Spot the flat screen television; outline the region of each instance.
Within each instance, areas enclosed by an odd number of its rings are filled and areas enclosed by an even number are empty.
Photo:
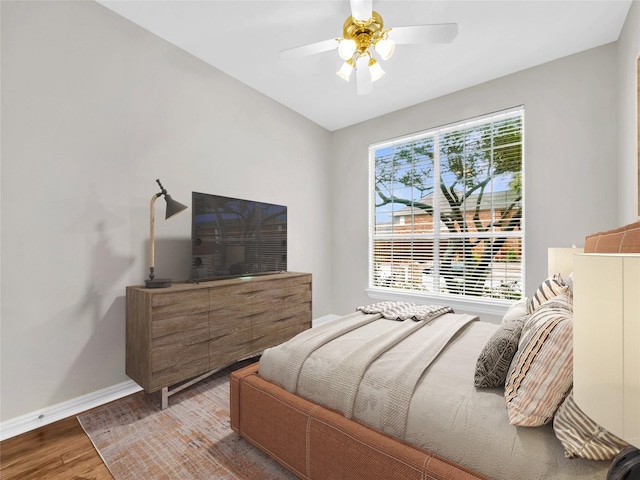
[[[190,277],[191,281],[203,281],[242,276],[275,273],[287,270],[287,207],[280,205],[196,192],[192,192],[192,263]]]

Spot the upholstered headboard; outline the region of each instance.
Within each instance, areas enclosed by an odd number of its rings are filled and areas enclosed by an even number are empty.
[[[640,253],[640,221],[632,223],[616,229],[592,234],[587,236],[585,240],[584,253]]]

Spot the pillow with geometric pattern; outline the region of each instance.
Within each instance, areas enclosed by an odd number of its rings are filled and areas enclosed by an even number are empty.
[[[477,360],[474,378],[474,386],[478,388],[491,388],[504,386],[508,371],[511,363],[518,349],[518,344],[525,321],[528,316],[522,316],[521,318],[511,321],[500,326],[494,333],[484,347]]]

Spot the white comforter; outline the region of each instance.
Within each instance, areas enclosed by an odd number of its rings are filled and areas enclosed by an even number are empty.
[[[502,389],[475,389],[473,380],[477,356],[499,325],[477,321],[468,321],[446,344],[427,367],[417,366],[414,375],[419,377],[404,413],[395,416],[390,399],[395,395],[393,385],[404,374],[400,371],[413,361],[423,362],[418,349],[422,348],[428,328],[410,327],[416,330],[366,364],[352,403],[352,411],[346,413],[363,422],[498,480],[546,479],[551,480],[605,479],[609,463],[565,458],[561,443],[556,439],[551,425],[529,428],[509,425]],[[373,332],[378,335],[382,329],[402,326],[402,322],[380,319],[379,315],[358,312],[304,332],[291,341],[266,351],[261,358],[259,374],[310,400],[327,406],[337,398],[340,403],[344,394],[339,391],[345,371],[350,361],[358,362],[355,345],[366,343]],[[457,314],[446,314],[433,321],[441,323],[461,321]],[[323,340],[334,339],[328,344]]]
[[[412,394],[423,373],[456,333],[468,323],[479,318],[471,315],[431,315],[428,321],[416,321],[411,317],[403,321],[388,320],[377,314],[363,314],[354,313],[330,325],[322,326],[299,335],[290,341],[264,352],[261,363],[261,374],[292,392],[339,412],[348,418],[356,418],[380,430],[403,439],[407,415]],[[391,360],[386,362],[377,361],[383,356]]]

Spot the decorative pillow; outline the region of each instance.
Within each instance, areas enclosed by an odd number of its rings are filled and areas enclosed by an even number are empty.
[[[509,322],[520,319],[523,316],[527,314],[528,299],[525,297],[510,306],[505,313],[501,322],[503,325]]]
[[[520,426],[539,426],[550,422],[556,411],[572,388],[572,315],[568,296],[563,294],[539,307],[525,322],[519,343],[518,350],[510,366],[505,385],[505,397],[510,424]]]
[[[545,305],[549,303],[558,308],[562,308],[566,310],[571,313],[573,313],[573,296],[571,292],[560,294],[552,298],[541,305],[538,309]]]
[[[573,391],[571,391],[556,413],[553,423],[553,427],[556,435],[565,448],[565,456],[569,458],[581,457],[592,460],[611,460],[624,448],[629,445],[601,427],[590,418],[578,407],[573,398]]]
[[[520,318],[509,322],[500,326],[489,340],[478,357],[475,371],[474,386],[480,388],[490,388],[504,386],[507,374],[511,363],[518,349],[518,342],[520,338],[523,326],[527,317],[523,316]]]
[[[561,294],[566,294],[571,292],[565,284],[560,274],[554,274],[543,282],[538,288],[533,296],[529,300],[527,307],[527,313],[531,314],[541,305],[551,299]]]
[[[572,295],[573,293],[573,272],[571,272],[565,280],[564,278],[564,282],[565,284],[568,288]]]

